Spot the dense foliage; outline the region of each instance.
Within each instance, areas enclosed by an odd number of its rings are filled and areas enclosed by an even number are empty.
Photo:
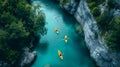
[[[100,16],[101,13],[98,5],[99,5],[105,1],[103,0],[87,0],[88,4],[89,8],[90,6],[91,12],[92,13],[94,17],[96,17]]]
[[[63,7],[67,5],[68,2],[69,4],[72,0],[60,0],[60,5]],[[80,2],[80,0],[74,0],[76,2]]]
[[[75,0],[75,2],[80,2],[80,0]]]
[[[120,9],[120,5],[118,4],[117,3],[115,0],[108,0],[108,5],[109,9],[115,9],[113,8],[117,9]]]
[[[98,7],[94,7],[91,12],[93,15],[94,16],[96,17],[100,15],[101,13]]]
[[[68,2],[69,4],[70,0],[69,0],[60,0],[60,3],[63,8]]]
[[[22,52],[24,47],[28,47],[30,46],[30,42],[34,41],[36,38],[37,37],[41,36],[39,35],[44,35],[46,31],[45,26],[44,28],[45,22],[45,16],[43,12],[39,12],[39,15],[36,15],[35,13],[35,9],[32,8],[28,2],[29,1],[30,3],[30,0],[0,0],[0,60],[3,61],[10,63],[12,63],[16,62],[17,59],[20,59],[20,57],[23,52]]]
[[[119,51],[120,51],[120,40],[119,42],[120,38],[120,17],[116,17],[112,14],[114,13],[113,10],[114,9],[120,9],[120,5],[117,4],[115,0],[108,0],[108,3],[107,1],[108,7],[107,5],[108,9],[107,7],[103,13],[100,12],[100,10],[99,5],[102,4],[104,4],[105,1],[103,0],[87,0],[88,4],[89,8],[90,6],[91,12],[96,20],[99,28],[101,32],[101,35],[104,37],[107,44],[111,51],[116,51],[114,52]]]

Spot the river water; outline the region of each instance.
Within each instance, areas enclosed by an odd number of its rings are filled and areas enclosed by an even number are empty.
[[[96,67],[94,62],[90,57],[89,52],[82,37],[75,31],[75,26],[77,26],[77,22],[74,18],[74,17],[68,14],[63,10],[61,9],[59,5],[51,0],[42,0],[38,1],[33,1],[33,5],[37,4],[41,4],[42,8],[43,12],[44,11],[46,18],[46,27],[48,30],[47,34],[41,38],[40,43],[35,49],[37,52],[37,57],[33,65],[31,66],[34,67]],[[61,60],[58,55],[58,50],[62,51],[63,57],[65,59]],[[65,43],[63,39],[66,34],[69,38],[68,43]],[[54,28],[56,28],[57,27],[59,31],[59,32],[58,36],[54,31]]]

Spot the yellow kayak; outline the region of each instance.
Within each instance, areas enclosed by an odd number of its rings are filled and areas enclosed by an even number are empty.
[[[64,37],[64,40],[67,44],[68,40],[68,36],[66,34]]]
[[[63,56],[60,50],[58,50],[58,54],[61,60],[63,60]]]
[[[54,32],[57,34],[59,34],[58,28],[54,28]]]

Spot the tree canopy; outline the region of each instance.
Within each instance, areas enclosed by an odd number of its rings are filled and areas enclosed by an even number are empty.
[[[108,3],[108,5],[104,12],[102,13],[100,12],[99,5],[104,3],[106,1],[102,0],[97,1],[99,0],[87,0],[88,4],[88,5],[90,8],[91,12],[96,20],[97,22],[97,24],[101,32],[101,37],[102,35],[105,39],[105,43],[106,42],[111,52],[112,51],[119,52],[120,50],[120,40],[119,42],[120,38],[120,34],[119,36],[120,32],[120,16],[116,17],[113,15],[114,11],[113,13],[113,9],[116,10],[114,9],[120,9],[119,6],[120,8],[120,5],[115,2],[117,1],[113,0],[108,0],[107,5]]]
[[[22,49],[25,47],[29,47],[32,40],[34,38],[35,41],[35,37],[43,35],[46,33],[46,28],[44,27],[45,25],[45,16],[43,12],[42,11],[37,15],[36,16],[35,11],[29,3],[30,3],[30,0],[0,0],[0,60],[10,63],[14,62],[18,59],[22,52]]]

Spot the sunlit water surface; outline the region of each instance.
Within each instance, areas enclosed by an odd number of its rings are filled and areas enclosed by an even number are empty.
[[[47,21],[46,27],[48,30],[47,34],[41,38],[40,43],[42,43],[38,45],[35,49],[37,52],[37,58],[32,66],[33,67],[95,67],[95,64],[91,58],[90,58],[88,49],[87,49],[83,40],[76,32],[74,27],[77,22],[74,18],[74,17],[68,14],[63,10],[61,9],[59,5],[49,0],[42,0],[38,1],[33,1],[33,5],[36,4],[37,4],[41,3],[42,9],[44,12],[46,16],[46,23]],[[58,55],[58,50],[61,50],[62,53],[64,58],[63,60],[60,59]],[[63,39],[65,34],[66,35],[69,37],[69,40],[67,44],[65,43]],[[59,32],[58,36],[54,31],[54,28],[57,27],[59,31]]]

